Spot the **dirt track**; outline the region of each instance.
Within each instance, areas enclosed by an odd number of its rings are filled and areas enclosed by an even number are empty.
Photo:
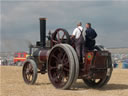
[[[0,75],[0,96],[128,96],[128,69],[114,69],[114,71],[111,79],[109,83],[101,89],[91,89],[84,85],[84,83],[80,80],[79,79],[76,85],[77,86],[75,89],[71,90],[61,90],[55,89],[49,81],[49,80],[46,73],[46,75],[38,75],[38,79],[37,80],[36,85],[26,85],[23,80],[22,78],[22,74],[21,73],[22,67],[6,66],[4,66],[0,67],[1,74]]]

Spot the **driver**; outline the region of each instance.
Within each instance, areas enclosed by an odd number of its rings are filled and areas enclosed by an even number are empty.
[[[84,30],[82,26],[82,24],[80,21],[77,25],[77,28],[75,28],[72,34],[71,39],[74,39],[75,47],[77,54],[79,58],[80,62],[82,62],[82,57],[83,57],[85,53],[84,50],[84,46],[85,34]]]

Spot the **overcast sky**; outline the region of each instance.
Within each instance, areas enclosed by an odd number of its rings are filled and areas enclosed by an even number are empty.
[[[83,27],[87,22],[91,22],[92,23],[92,27],[95,29],[98,34],[97,41],[98,44],[102,44],[106,47],[128,47],[128,1],[98,1],[100,0],[95,1],[91,0],[91,1],[43,1],[25,1],[21,0],[17,1],[11,0],[7,0],[9,1],[2,1],[1,4],[1,10],[0,14],[1,18],[1,41],[0,43],[1,51],[26,51],[28,46],[28,43],[31,42],[35,45],[35,42],[40,40],[39,35],[40,30],[39,29],[39,19],[40,17],[44,17],[48,18],[47,23],[47,32],[52,29],[52,32],[59,27],[67,29],[70,35],[76,26],[76,23],[80,21],[83,23]]]

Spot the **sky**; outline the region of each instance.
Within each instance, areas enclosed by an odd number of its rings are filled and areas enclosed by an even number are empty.
[[[0,40],[1,38],[0,47],[2,52],[15,51],[24,51],[28,50],[28,46],[30,42],[33,44],[40,40],[39,19],[41,17],[46,17],[47,19],[47,33],[48,33],[50,29],[53,33],[57,28],[64,28],[71,34],[76,26],[77,22],[82,22],[84,28],[87,22],[91,22],[92,26],[96,31],[98,35],[97,39],[96,37],[97,44],[103,45],[108,48],[123,47],[128,47],[128,1],[123,1],[125,0],[119,1],[114,0],[110,1],[103,0],[77,1],[60,1],[62,0],[54,1],[43,1],[25,0],[27,1],[21,0],[5,0],[0,2],[0,8],[1,6],[0,15],[0,34]]]

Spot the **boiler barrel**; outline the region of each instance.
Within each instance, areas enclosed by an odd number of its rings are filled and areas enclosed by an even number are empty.
[[[38,63],[46,63],[47,62],[48,54],[49,50],[44,48],[43,49],[39,49],[33,52],[33,57],[34,57],[37,62],[38,60]]]
[[[46,49],[41,50],[39,52],[39,56],[38,54],[39,57],[39,61],[42,62],[47,62],[48,54],[48,50]]]
[[[33,52],[33,56],[37,64],[38,69],[40,69],[41,70],[43,66],[43,64],[46,64],[47,62],[47,61],[49,50],[44,48],[43,49],[39,49]]]

